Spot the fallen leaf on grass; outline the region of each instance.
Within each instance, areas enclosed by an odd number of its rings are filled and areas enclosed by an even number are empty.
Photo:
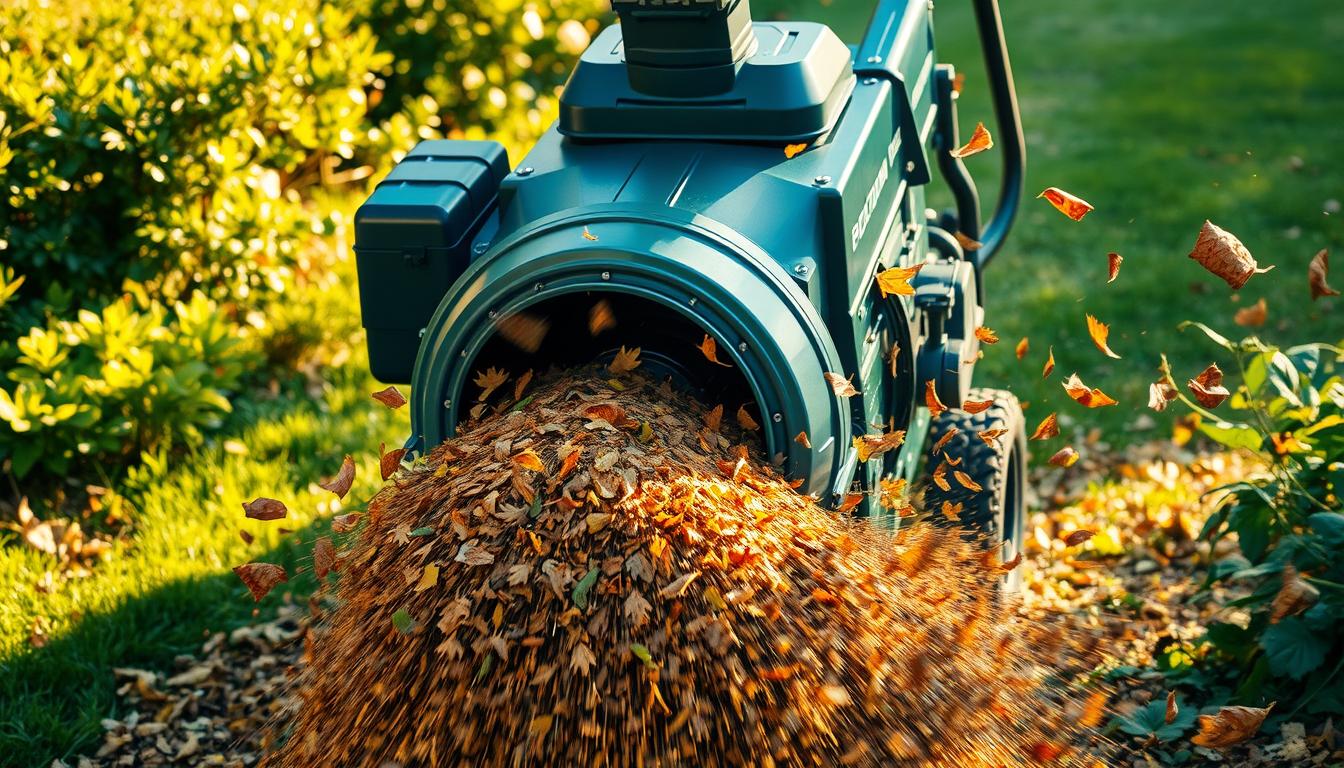
[[[268,563],[249,563],[232,568],[233,572],[241,579],[254,598],[257,603],[263,598],[277,585],[287,581],[287,575],[285,569],[281,566]]]
[[[1234,290],[1241,289],[1252,276],[1272,270],[1273,266],[1261,269],[1246,247],[1235,236],[1206,220],[1189,257],[1197,261],[1208,271],[1224,280]]]
[[[965,158],[989,149],[994,146],[991,134],[982,122],[978,122],[971,137],[966,144],[949,152],[953,158]]]
[[[1099,389],[1087,387],[1079,378],[1075,372],[1062,384],[1068,395],[1077,402],[1089,408],[1094,408],[1117,405],[1118,403]]]
[[[1124,259],[1120,254],[1111,251],[1108,255],[1108,284],[1114,282],[1117,278]]]
[[[1237,325],[1245,327],[1259,327],[1264,325],[1267,320],[1267,303],[1264,298],[1260,298],[1254,305],[1237,310],[1234,316],[1234,321]]]
[[[1075,221],[1080,221],[1095,208],[1082,199],[1055,187],[1048,187],[1037,198],[1044,198],[1062,213]]]
[[[354,459],[349,455],[345,455],[340,469],[334,478],[318,485],[322,488],[335,493],[342,501],[353,485],[356,469]]]
[[[714,338],[706,334],[701,342],[697,347],[709,362],[725,367],[732,367],[731,364],[720,361],[717,356],[717,344]]]
[[[1051,456],[1048,462],[1052,465],[1064,468],[1070,467],[1078,461],[1080,457],[1077,451],[1070,446],[1066,446]]]
[[[824,378],[837,396],[848,398],[860,394],[860,391],[854,387],[850,380],[837,373],[825,372]]]
[[[1267,708],[1259,708],[1240,706],[1223,706],[1215,715],[1199,715],[1199,733],[1191,739],[1194,744],[1213,749],[1222,749],[1244,742],[1256,733],[1274,706],[1272,702]]]
[[[1113,359],[1121,359],[1121,357],[1108,347],[1109,327],[1107,324],[1101,322],[1091,314],[1087,314],[1086,317],[1089,335],[1094,344],[1103,354]]]
[[[1059,431],[1056,414],[1052,412],[1040,422],[1030,439],[1033,440],[1042,440],[1052,438],[1059,435]]]
[[[642,348],[637,347],[632,350],[628,350],[623,344],[609,365],[607,370],[616,375],[622,375],[631,372],[641,364],[639,357]]]
[[[1322,249],[1313,258],[1309,266],[1308,280],[1311,297],[1313,301],[1323,296],[1339,296],[1340,292],[1330,287],[1327,282],[1329,269],[1328,258],[1328,250]]]
[[[270,498],[260,497],[249,502],[242,503],[246,518],[262,521],[271,521],[284,518],[287,514],[287,508],[283,502]]]
[[[890,295],[904,295],[909,296],[914,295],[914,287],[908,282],[923,268],[924,264],[919,264],[909,267],[894,267],[878,272],[875,277],[881,296],[885,298]]]
[[[390,386],[385,389],[371,394],[372,398],[391,409],[397,409],[403,406],[408,402],[395,386]]]
[[[1212,364],[1195,378],[1188,380],[1187,386],[1198,402],[1206,408],[1215,408],[1225,401],[1230,395],[1229,390],[1222,385],[1223,379],[1223,373],[1216,364]]]

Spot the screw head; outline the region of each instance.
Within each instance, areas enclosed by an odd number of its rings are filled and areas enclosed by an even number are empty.
[[[488,313],[488,317],[492,320],[498,318],[498,311],[494,310],[490,310]]]
[[[611,274],[608,270],[601,273],[601,279],[604,281],[609,281],[611,278]]]
[[[781,423],[783,419],[781,413],[773,413],[772,419],[774,423]]]
[[[805,276],[810,272],[809,268],[806,264],[801,263],[794,265],[794,271],[797,275],[801,276]]]
[[[744,353],[748,350],[748,346],[746,342],[740,342],[737,347],[738,351]]]
[[[867,63],[873,64],[877,64],[882,62],[882,57],[874,55],[867,58]]]
[[[445,399],[443,402],[443,408],[447,409],[452,407],[452,399]]]
[[[830,184],[832,180],[830,176],[826,175],[821,175],[814,178],[813,184],[816,186],[825,186]]]
[[[418,338],[423,338],[427,331],[427,328],[421,328],[418,332]]]
[[[540,282],[534,283],[534,292],[539,292],[543,290],[544,284]]]
[[[688,302],[689,306],[695,307],[698,302],[698,298],[695,297],[691,297]]]
[[[879,82],[878,78],[872,77],[868,77],[862,81],[864,85],[874,85]]]
[[[908,172],[913,172],[916,168],[914,161],[908,161],[905,165],[905,170]]]
[[[529,166],[517,169],[517,175],[525,177],[533,174],[535,169]]]
[[[475,255],[482,255],[487,252],[491,244],[487,242],[480,242],[473,247],[473,251]]]

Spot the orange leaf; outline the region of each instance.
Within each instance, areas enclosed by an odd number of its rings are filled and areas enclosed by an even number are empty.
[[[811,444],[806,431],[801,431],[795,436],[794,441],[806,449],[811,449]]]
[[[515,401],[521,400],[524,392],[530,383],[533,376],[533,371],[529,369],[516,381],[513,396]]]
[[[1272,602],[1271,607],[1270,624],[1276,624],[1284,618],[1303,613],[1319,600],[1319,590],[1301,578],[1296,568],[1290,564],[1284,566],[1281,576],[1282,585]]]
[[[787,159],[791,159],[806,150],[809,145],[805,143],[798,143],[794,144],[789,144],[783,149]]]
[[[974,332],[975,336],[982,342],[986,344],[994,344],[998,343],[999,339],[996,333],[991,329],[985,326],[978,326]]]
[[[385,481],[394,474],[399,469],[402,458],[405,453],[405,448],[398,448],[391,451],[384,452],[385,448],[385,444],[380,443],[380,469],[381,479]]]
[[[946,477],[948,466],[944,463],[940,463],[932,475],[932,479],[936,486],[945,492],[951,492],[951,486]]]
[[[1035,440],[1042,440],[1052,438],[1059,435],[1059,429],[1057,423],[1057,418],[1055,413],[1051,413],[1044,419],[1039,424],[1030,439]]]
[[[1054,454],[1048,461],[1050,464],[1064,468],[1068,468],[1077,462],[1080,457],[1077,451],[1070,446],[1066,446]]]
[[[937,454],[959,433],[959,429],[952,427],[934,444],[930,451],[933,454]]]
[[[544,339],[549,330],[550,324],[547,319],[522,312],[516,312],[496,320],[495,325],[497,333],[515,346],[530,354],[537,352],[541,347]]]
[[[536,472],[544,472],[545,467],[539,456],[530,447],[512,457],[512,463],[516,466],[520,468]]]
[[[1018,551],[1012,559],[1004,562],[1000,565],[1000,570],[1004,572],[1010,572],[1019,566],[1023,559],[1023,555],[1021,551]]]
[[[755,431],[760,429],[760,425],[752,417],[743,404],[739,409],[736,415],[737,422],[744,430],[751,431]]]
[[[1191,739],[1194,744],[1214,749],[1221,749],[1241,743],[1252,737],[1259,729],[1274,706],[1272,702],[1267,708],[1260,708],[1237,706],[1224,706],[1214,715],[1200,715],[1198,720],[1199,724],[1199,733]]]
[[[249,502],[242,503],[247,518],[263,521],[271,521],[284,518],[288,512],[284,503],[275,499],[261,497]]]
[[[836,395],[842,397],[851,397],[860,394],[848,379],[836,373],[826,372],[824,377]]]
[[[375,400],[391,409],[397,409],[403,406],[408,402],[395,386],[390,386],[385,389],[371,394]]]
[[[1234,290],[1241,289],[1253,275],[1270,271],[1273,267],[1260,269],[1255,259],[1237,237],[1206,220],[1189,257],[1197,261],[1211,273],[1223,279]]]
[[[865,462],[870,458],[885,453],[902,445],[905,438],[905,431],[895,431],[879,435],[864,435],[853,438],[853,444],[856,450],[860,462]]]
[[[1018,360],[1023,360],[1029,350],[1029,340],[1027,337],[1023,337],[1017,344],[1015,349],[1015,353]]]
[[[596,336],[607,330],[614,328],[617,324],[611,305],[604,299],[599,301],[590,309],[588,327],[591,335]]]
[[[965,158],[994,147],[991,135],[982,122],[978,122],[970,140],[962,147],[952,150],[949,154],[955,158]]]
[[[1323,249],[1315,255],[1310,263],[1308,276],[1310,293],[1313,301],[1323,296],[1339,296],[1340,292],[1330,287],[1327,282],[1329,269],[1328,258],[1328,250]]]
[[[1188,380],[1187,386],[1200,404],[1207,408],[1216,408],[1230,396],[1229,390],[1222,386],[1223,374],[1216,364],[1212,364],[1195,378]]]
[[[703,416],[703,421],[706,427],[710,430],[716,432],[720,430],[724,408],[721,403],[712,409],[706,412]]]
[[[608,366],[609,371],[616,375],[620,375],[631,372],[641,364],[639,357],[642,348],[637,347],[632,350],[628,350],[623,344]]]
[[[993,405],[993,399],[981,401],[968,400],[963,403],[962,408],[965,412],[972,414],[977,414],[985,411]]]
[[[353,483],[356,469],[354,460],[350,455],[346,455],[336,476],[325,482],[319,484],[321,488],[333,492],[341,499],[348,493]]]
[[[842,514],[853,510],[863,500],[865,495],[862,493],[850,493],[845,496],[843,501],[837,511]]]
[[[984,488],[966,473],[960,470],[954,470],[953,474],[960,485],[973,492],[979,492]]]
[[[329,537],[324,536],[318,538],[314,543],[313,553],[314,573],[318,579],[324,579],[328,573],[336,569],[336,561],[334,545]]]
[[[504,371],[491,367],[484,371],[478,372],[473,382],[483,390],[478,397],[478,401],[486,401],[494,391],[494,390],[506,383],[509,378],[509,374]]]
[[[1043,368],[1042,377],[1044,378],[1049,377],[1055,368],[1055,359],[1053,353],[1053,346],[1049,346],[1048,358]]]
[[[708,361],[724,367],[732,367],[730,364],[722,362],[717,358],[717,344],[714,338],[706,334],[701,342],[697,347]]]
[[[1047,199],[1057,210],[1075,221],[1081,221],[1086,214],[1094,210],[1093,206],[1081,199],[1056,187],[1050,187],[1043,191],[1038,197]]]
[[[1245,327],[1259,327],[1264,325],[1267,320],[1267,303],[1264,298],[1260,298],[1254,305],[1240,309],[1234,314],[1234,321],[1237,325]]]
[[[936,418],[948,410],[939,398],[935,388],[935,382],[929,379],[926,383],[925,401],[932,418]]]
[[[277,585],[287,581],[287,575],[285,570],[282,566],[266,563],[249,563],[232,568],[233,572],[242,580],[254,597],[254,601],[258,602]]]
[[[1108,345],[1109,326],[1101,322],[1091,315],[1087,313],[1086,318],[1089,335],[1096,346],[1100,351],[1108,357],[1115,359],[1121,359],[1120,356],[1110,349]]]
[[[588,230],[590,229],[585,225],[583,231],[582,235],[586,240],[593,241],[597,241],[599,238]]]
[[[1008,433],[1008,429],[1004,428],[996,428],[979,432],[977,436],[988,445],[995,445],[1000,437]]]
[[[925,265],[921,263],[910,267],[894,267],[883,270],[876,274],[875,279],[882,297],[885,298],[890,295],[914,295],[914,289],[909,282]]]
[[[942,503],[940,511],[943,517],[954,522],[959,520],[961,514],[964,509],[964,504],[960,502],[954,503],[945,499]]]
[[[956,240],[964,251],[975,251],[983,248],[983,243],[970,237],[962,232],[958,231],[954,235]]]
[[[1117,405],[1118,403],[1099,389],[1090,388],[1083,384],[1075,372],[1063,384],[1066,391],[1071,398],[1088,408],[1094,408]]]
[[[1114,282],[1117,278],[1124,259],[1120,254],[1111,251],[1108,255],[1108,284]]]

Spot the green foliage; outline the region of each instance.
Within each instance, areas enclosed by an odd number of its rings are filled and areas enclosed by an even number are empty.
[[[1227,497],[1200,534],[1213,545],[1228,534],[1236,534],[1239,553],[1214,562],[1206,586],[1218,583],[1245,594],[1232,604],[1248,613],[1247,624],[1215,623],[1208,628],[1206,640],[1211,650],[1200,680],[1235,687],[1234,700],[1252,705],[1277,700],[1284,713],[1344,714],[1344,701],[1328,692],[1344,685],[1344,517],[1339,510],[1344,481],[1344,350],[1328,344],[1308,344],[1282,350],[1253,337],[1234,343],[1203,325],[1193,324],[1232,358],[1241,383],[1220,410],[1236,416],[1222,417],[1181,394],[1181,399],[1194,411],[1200,432],[1227,447],[1254,451],[1262,457],[1266,471],[1222,488]]]

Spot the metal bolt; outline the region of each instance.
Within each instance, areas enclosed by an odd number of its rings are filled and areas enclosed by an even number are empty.
[[[874,85],[879,82],[878,78],[872,77],[868,77],[870,78],[865,78],[862,82],[866,85]]]
[[[815,186],[825,186],[830,184],[832,180],[830,176],[824,175],[819,176],[815,177],[813,182]]]
[[[498,317],[498,311],[494,310],[490,310],[488,313],[489,318],[493,320]]]
[[[534,286],[534,291],[539,292],[543,290],[544,284],[538,281]]]
[[[443,402],[443,408],[447,409],[452,407],[452,399],[445,399]]]
[[[693,307],[697,305],[698,301],[699,300],[695,297],[691,297],[688,302],[689,306]]]
[[[781,413],[773,413],[772,419],[774,423],[781,423],[783,419]]]
[[[418,332],[418,338],[423,338],[423,337],[427,331],[427,328],[421,328]]]
[[[871,64],[877,64],[882,62],[882,57],[876,55],[868,57],[867,62]]]
[[[482,255],[487,252],[490,246],[490,242],[481,242],[476,244],[473,248],[473,252],[477,255]]]
[[[797,275],[801,276],[805,276],[810,272],[809,268],[806,264],[800,263],[794,266],[794,271]]]
[[[517,175],[525,177],[530,175],[534,173],[534,168],[530,167],[524,167],[517,170]]]
[[[467,357],[467,352],[464,348],[460,353],[460,357],[464,359]]]
[[[738,351],[743,353],[747,352],[748,346],[746,342],[740,342],[737,347]]]
[[[611,273],[607,271],[601,272],[601,279],[608,282],[611,278]]]
[[[908,173],[914,171],[916,166],[914,161],[908,161],[905,165],[905,169]]]

